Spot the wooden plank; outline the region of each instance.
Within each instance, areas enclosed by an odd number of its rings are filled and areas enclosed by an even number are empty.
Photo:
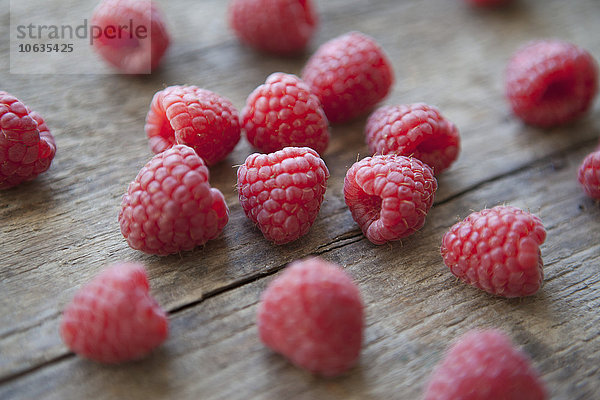
[[[596,310],[600,303],[600,275],[596,268],[600,260],[600,242],[588,233],[596,229],[600,220],[600,208],[582,195],[572,177],[587,148],[567,156],[545,160],[519,173],[484,185],[477,190],[432,209],[431,222],[411,239],[392,246],[375,247],[365,239],[325,252],[322,257],[344,266],[359,284],[366,306],[366,337],[359,366],[345,376],[332,380],[318,379],[292,366],[260,344],[254,321],[259,294],[273,277],[246,284],[174,314],[171,320],[171,337],[162,348],[145,361],[116,367],[106,367],[72,356],[7,383],[0,390],[2,399],[33,398],[60,399],[91,398],[188,398],[219,399],[320,398],[343,399],[388,398],[418,398],[431,370],[451,340],[472,328],[493,327],[505,330],[531,355],[555,399],[591,399],[600,391],[597,360],[600,356],[599,315]],[[548,239],[542,247],[546,279],[543,288],[535,296],[523,299],[505,299],[492,296],[457,281],[443,265],[439,252],[440,237],[458,217],[463,218],[470,208],[481,209],[494,199],[531,209],[541,217],[548,231]]]
[[[116,219],[120,198],[130,180],[151,155],[141,127],[153,92],[168,84],[191,83],[225,94],[241,109],[248,93],[270,73],[278,70],[299,73],[306,57],[283,59],[261,56],[239,45],[224,25],[225,2],[217,0],[198,2],[187,0],[164,7],[175,39],[162,71],[148,78],[58,75],[44,78],[0,72],[0,88],[18,96],[45,116],[55,135],[60,149],[51,170],[34,182],[0,193],[0,241],[4,248],[0,262],[0,381],[68,354],[56,333],[60,311],[78,286],[96,274],[106,263],[124,259],[146,262],[157,299],[170,310],[180,310],[207,298],[217,302],[219,292],[274,272],[293,259],[310,254],[344,251],[355,257],[365,245],[342,200],[341,187],[346,169],[366,150],[362,132],[365,119],[333,128],[333,139],[325,158],[332,174],[322,213],[308,236],[285,247],[268,244],[242,214],[234,188],[236,166],[253,150],[243,140],[228,160],[212,169],[212,184],[224,192],[232,217],[222,237],[200,250],[166,258],[150,257],[129,249],[120,234]],[[334,0],[317,2],[323,24],[311,48],[352,28],[373,35],[386,49],[396,69],[397,82],[386,104],[423,101],[438,105],[461,129],[464,150],[455,166],[440,178],[437,204],[455,204],[455,216],[477,206],[464,204],[462,195],[480,192],[482,185],[514,173],[545,157],[591,147],[598,136],[598,101],[589,116],[575,125],[545,132],[523,126],[511,116],[502,97],[502,71],[509,56],[521,42],[543,36],[555,36],[574,41],[599,56],[600,38],[596,24],[600,6],[594,0],[533,2],[521,1],[519,5],[500,12],[478,12],[446,0],[401,2],[386,0],[367,2]],[[87,15],[96,1],[79,2],[71,12]],[[508,200],[500,190],[481,203],[490,205]],[[376,259],[383,270],[393,270],[395,263],[388,256]],[[8,71],[8,58],[0,57],[1,71]],[[0,36],[9,37],[8,24],[1,25]],[[9,53],[6,41],[0,43],[1,55]],[[386,254],[386,248],[376,248],[370,254]],[[0,18],[8,22],[7,9],[3,9]],[[525,204],[536,211],[538,204]]]

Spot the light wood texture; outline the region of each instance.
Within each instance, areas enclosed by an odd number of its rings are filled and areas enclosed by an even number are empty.
[[[225,0],[162,2],[174,40],[160,71],[147,78],[107,75],[17,75],[8,73],[8,40],[0,41],[0,88],[17,96],[44,116],[56,139],[59,151],[50,170],[34,181],[0,194],[0,399],[72,399],[89,398],[176,399],[319,398],[346,399],[418,399],[431,370],[451,341],[473,327],[496,327],[507,331],[532,357],[555,399],[593,399],[600,393],[600,272],[600,206],[584,196],[574,177],[580,160],[598,144],[600,101],[582,121],[546,132],[523,125],[512,116],[503,97],[503,70],[512,52],[526,41],[541,37],[557,37],[580,44],[600,60],[600,4],[595,0],[517,0],[514,6],[500,10],[473,10],[458,0],[401,1],[316,0],[322,25],[307,55],[295,59],[260,55],[240,45],[226,27]],[[422,231],[394,245],[374,246],[367,241],[354,223],[341,195],[344,174],[356,159],[368,155],[363,132],[365,119],[332,128],[332,143],[323,157],[331,172],[327,194],[318,219],[308,235],[283,247],[268,243],[243,214],[234,189],[236,168],[254,150],[243,140],[226,160],[211,169],[211,184],[223,191],[232,215],[222,237],[197,250],[162,258],[130,250],[120,233],[117,218],[121,195],[151,154],[142,127],[152,94],[166,85],[189,83],[219,92],[241,109],[248,94],[273,71],[299,73],[307,57],[324,41],[350,30],[359,30],[376,38],[390,56],[397,76],[394,88],[385,105],[421,101],[436,105],[462,131],[462,152],[456,164],[440,177],[436,202]],[[318,255],[344,266],[360,286],[367,309],[366,340],[359,365],[343,377],[325,381],[298,370],[260,344],[253,321],[260,292],[288,262],[310,255]],[[171,313],[171,335],[166,344],[145,361],[108,368],[71,355],[58,336],[60,313],[79,286],[90,279],[108,263],[123,260],[141,261],[147,265],[154,297]],[[527,208],[541,217],[549,233],[543,248],[546,283],[534,297],[514,301],[493,297],[458,282],[444,265],[438,252],[442,234],[454,223],[474,210],[505,203]],[[8,6],[0,8],[0,37],[9,38]],[[88,16],[96,1],[78,1],[70,12]],[[46,2],[60,8],[58,0]]]

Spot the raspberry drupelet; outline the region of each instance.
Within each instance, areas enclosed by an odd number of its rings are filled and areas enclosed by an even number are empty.
[[[222,160],[233,150],[240,139],[241,131],[238,112],[229,100],[211,91],[193,86],[170,86],[156,93],[153,98],[146,119],[145,130],[148,137],[151,150],[157,154],[176,144],[182,144],[193,148],[199,156],[203,158],[207,165],[211,166]]]
[[[0,90],[0,190],[10,188],[31,180],[49,169],[56,152],[56,146],[55,141],[44,120],[37,112],[31,110],[17,98],[6,92]]]
[[[101,31],[92,30],[94,48],[104,60],[122,72],[128,74],[148,74],[157,68],[170,44],[170,39],[162,13],[154,1],[147,0],[102,0],[93,13],[90,24]]]
[[[416,157],[430,166],[436,175],[448,168],[457,159],[460,149],[460,138],[458,130],[454,124],[443,116],[437,108],[423,103],[394,106],[384,106],[375,111],[368,119],[366,129],[366,141],[372,154],[393,154]]]
[[[292,363],[313,373],[328,377],[340,375],[356,364],[360,354],[364,328],[363,305],[359,289],[346,272],[338,266],[319,258],[311,258],[291,263],[262,293],[257,316],[257,324],[261,341],[267,346],[289,359]]]
[[[445,263],[454,275],[467,283],[492,294],[505,297],[521,297],[535,294],[541,287],[543,279],[543,263],[540,248],[546,237],[546,231],[540,219],[535,215],[513,206],[498,206],[472,213],[464,220],[455,224],[442,238],[441,253]]]
[[[268,77],[265,83],[254,90],[247,99],[245,108],[241,112],[242,125],[248,140],[254,147],[265,153],[277,151],[285,147],[310,147],[322,155],[329,142],[329,125],[318,98],[312,93],[307,85],[293,74],[275,73]]]
[[[435,367],[425,390],[424,400],[546,400],[548,396],[545,386],[527,354],[515,347],[508,336],[502,332],[494,329],[468,331],[452,345],[442,361]]]
[[[509,61],[506,71],[505,85],[506,95],[514,113],[526,123],[532,125],[542,127],[550,127],[574,121],[588,111],[598,90],[598,67],[596,62],[587,51],[573,44],[558,40],[539,40],[527,44],[518,50]]]
[[[295,240],[307,233],[317,217],[326,189],[329,172],[324,162],[314,150],[306,147],[287,147],[281,150],[268,154],[250,154],[237,172],[237,187],[240,203],[249,219],[256,224],[266,238],[276,244],[284,244]]]
[[[345,201],[351,212],[353,218],[357,223],[366,237],[373,243],[379,245],[387,242],[399,240],[414,233],[424,225],[426,216],[434,202],[434,196],[437,189],[437,182],[430,167],[417,159],[403,156],[399,156],[391,154],[368,157],[355,163],[348,171],[345,178],[343,191]]]
[[[321,101],[326,115],[330,122],[339,123],[347,121],[366,113],[388,95],[394,80],[394,75],[392,66],[387,56],[374,39],[360,32],[350,32],[331,40],[320,46],[316,53],[309,59],[302,72],[301,77]]]
[[[189,146],[177,145],[153,157],[140,171],[134,181],[130,184],[121,204],[121,210],[118,217],[122,234],[133,249],[140,250],[149,254],[166,255],[191,250],[217,237],[228,222],[229,211],[222,193],[217,189],[209,187],[209,171],[200,157]]]
[[[302,52],[311,40],[318,25],[318,16],[311,0],[232,0],[229,5],[228,12],[229,24],[238,38],[244,43],[260,51],[281,55],[291,55]]]
[[[119,363],[138,359],[143,357],[166,340],[168,333],[168,322],[166,314],[149,293],[149,283],[144,266],[136,263],[118,263],[108,267],[88,283],[80,288],[64,310],[60,325],[60,334],[65,344],[74,352],[83,357],[103,363]]]

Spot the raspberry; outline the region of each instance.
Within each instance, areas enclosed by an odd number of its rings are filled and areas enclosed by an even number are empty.
[[[348,171],[345,178],[343,190],[345,201],[351,212],[353,218],[357,223],[366,237],[374,244],[382,244],[409,236],[418,230],[424,225],[426,216],[432,205],[437,187],[437,182],[430,167],[417,159],[403,156],[391,155],[380,155],[372,157],[368,157],[354,164]]]
[[[177,144],[182,144],[192,147],[201,158],[210,166],[225,158],[234,148],[239,141],[241,132],[238,112],[230,101],[213,92],[193,86],[171,86],[155,94],[152,100],[150,109],[146,118],[145,130],[149,140],[151,150],[157,154]]]
[[[261,230],[265,238],[277,244],[288,243],[306,234],[316,218],[325,194],[329,172],[324,162],[314,150],[306,147],[288,147],[269,154],[251,154],[237,172],[237,186],[240,203],[246,214]]]
[[[298,53],[305,49],[313,35],[318,24],[318,17],[314,10],[311,0],[232,0],[228,9],[229,25],[240,40],[253,48],[266,52],[283,55]]]
[[[292,363],[313,373],[329,377],[340,375],[355,364],[360,354],[363,332],[363,305],[359,290],[347,273],[338,266],[317,257],[291,263],[278,278],[272,281],[262,295],[258,310],[257,321],[260,338],[265,345],[289,359]]]
[[[526,123],[542,127],[549,127],[570,122],[584,114],[590,107],[598,88],[598,69],[595,61],[588,52],[570,43],[554,40],[543,40],[529,43],[517,51],[508,63],[506,74],[506,94],[514,113]]]
[[[274,73],[267,78],[266,83],[260,86],[251,93],[241,114],[242,124],[249,142],[262,152],[273,152],[286,147],[310,147],[322,154],[327,147],[329,140],[329,128],[327,119],[321,107],[319,99],[311,92],[307,85],[296,76],[282,73]]]
[[[394,79],[392,66],[381,47],[371,38],[359,32],[351,32],[333,39],[322,45],[306,64],[302,73],[302,78],[320,99],[328,119],[332,122],[338,123],[347,121],[367,112],[386,96],[390,90]]]
[[[105,269],[90,282],[80,288],[64,311],[60,327],[60,334],[66,345],[74,352],[86,358],[105,363],[118,363],[142,358],[164,341],[168,334],[168,322],[166,314],[150,295],[148,279],[143,265],[134,263],[117,263]]]
[[[468,332],[456,341],[450,348],[445,357],[436,367],[433,372],[425,392],[424,400],[543,400],[547,398],[547,393],[543,383],[532,365],[528,356],[513,345],[509,337],[497,330],[489,329],[487,330],[475,330]]]
[[[40,174],[48,170],[56,152],[56,147],[54,139],[43,119],[39,114],[31,110],[15,97],[4,91],[0,91],[0,189],[6,189],[33,179]]]
[[[456,224],[443,236],[441,250],[444,261],[454,275],[467,283],[490,293],[506,297],[519,297],[532,295],[539,290],[543,279],[543,263],[539,246],[545,241],[546,232],[540,219],[534,215],[513,206],[498,206],[472,213],[464,220]]]
[[[148,74],[157,68],[170,43],[169,35],[165,24],[163,15],[157,7],[155,3],[149,0],[103,0],[96,8],[91,19],[93,42],[94,48],[104,60],[124,73],[129,74]]]
[[[460,138],[456,126],[442,116],[437,108],[421,103],[416,104],[382,107],[373,113],[368,119],[366,129],[366,140],[372,154],[387,154],[391,153],[407,156],[414,156],[430,166],[434,171],[436,175],[449,167],[457,158],[460,147]]]
[[[585,192],[589,197],[600,200],[600,149],[589,154],[584,160],[580,166],[578,172],[578,180],[582,186]]]
[[[127,192],[123,197],[118,219],[122,233],[131,247],[149,254],[166,255],[188,250],[203,244],[219,235],[228,221],[229,211],[221,192],[209,185],[209,171],[200,157],[189,146],[177,145],[153,157],[140,171],[135,179],[129,186]]]

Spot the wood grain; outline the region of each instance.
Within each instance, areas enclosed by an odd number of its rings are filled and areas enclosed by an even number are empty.
[[[226,26],[224,0],[180,1],[163,4],[174,39],[162,69],[150,77],[136,78],[113,75],[8,75],[8,41],[0,41],[0,88],[18,96],[45,117],[56,138],[59,149],[51,170],[36,180],[0,194],[0,311],[0,398],[282,398],[417,398],[428,374],[450,340],[472,327],[493,326],[507,330],[532,356],[556,399],[591,399],[600,388],[598,376],[600,279],[599,206],[584,197],[573,178],[579,162],[596,145],[600,131],[598,101],[588,116],[573,125],[545,131],[524,126],[511,115],[502,95],[502,73],[508,57],[523,42],[548,35],[574,41],[600,59],[599,2],[592,0],[535,2],[523,0],[505,10],[475,11],[457,1],[316,1],[322,26],[309,52],[330,38],[354,28],[374,36],[387,51],[396,71],[396,84],[385,104],[423,101],[434,104],[460,127],[463,143],[460,160],[440,178],[436,202],[424,230],[398,244],[377,247],[366,241],[352,220],[341,195],[344,173],[357,158],[368,154],[363,135],[364,119],[332,128],[333,141],[324,157],[332,176],[319,218],[307,236],[286,246],[270,245],[243,215],[235,190],[235,168],[253,151],[244,140],[226,160],[211,169],[211,184],[224,192],[232,217],[222,236],[201,249],[163,258],[148,256],[128,248],[115,221],[122,194],[141,166],[151,157],[142,125],[152,94],[166,85],[188,83],[218,91],[241,109],[247,95],[273,71],[299,73],[308,55],[283,59],[260,55],[238,44]],[[317,379],[292,367],[258,343],[254,325],[254,314],[259,293],[278,271],[294,259],[316,254],[345,266],[359,284],[367,305],[366,341],[360,365],[345,377],[330,381]],[[172,334],[166,345],[144,362],[109,368],[83,361],[69,353],[56,333],[61,310],[77,288],[111,261],[137,260],[147,264],[154,295],[172,314]],[[542,250],[546,265],[546,283],[539,295],[521,301],[493,298],[456,282],[443,265],[438,251],[441,236],[449,226],[473,210],[504,203],[525,207],[541,216],[549,232]],[[0,37],[8,37],[8,7],[0,10]],[[70,12],[88,15],[96,1],[78,2]]]

